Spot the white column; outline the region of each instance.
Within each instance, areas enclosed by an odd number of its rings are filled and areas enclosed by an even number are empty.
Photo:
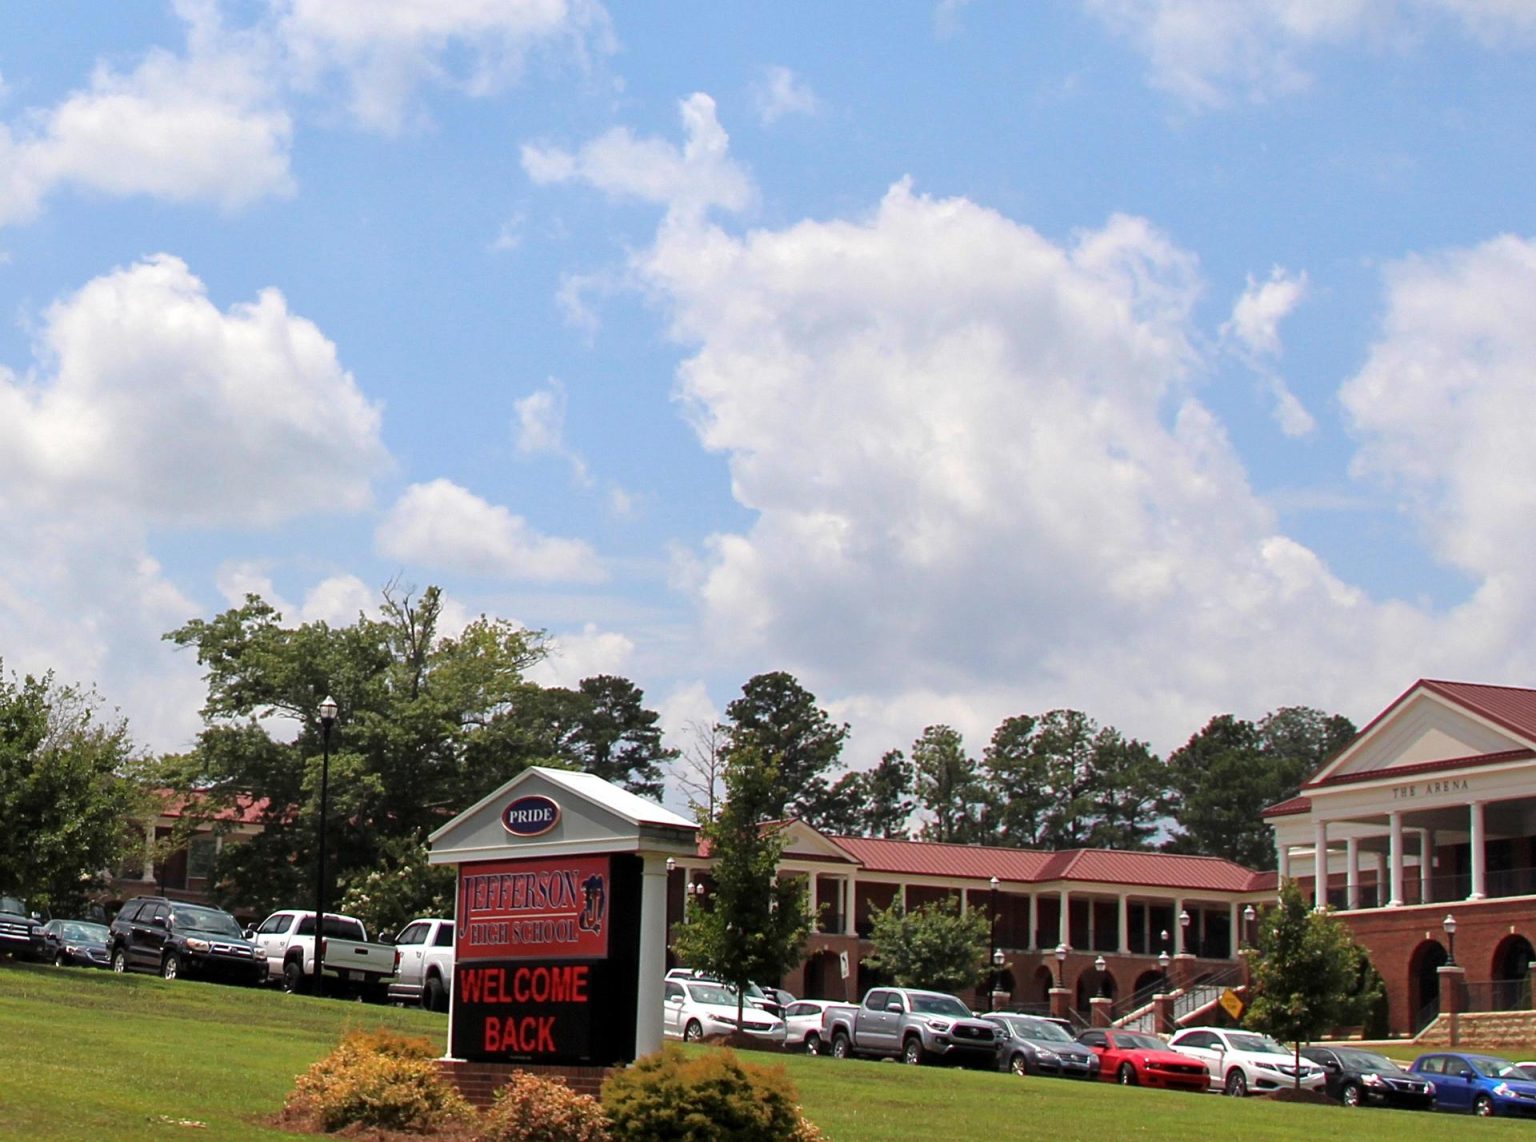
[[[1291,875],[1290,868],[1290,845],[1285,843],[1277,844],[1277,869],[1280,882],[1290,879]]]
[[[1351,910],[1358,909],[1360,905],[1359,882],[1359,859],[1358,838],[1351,836],[1346,839],[1346,907]]]
[[[855,882],[852,876],[843,878],[842,900],[843,908],[843,935],[852,936],[856,935],[855,912],[856,903]]]
[[[1318,910],[1324,909],[1328,903],[1328,880],[1329,864],[1327,844],[1327,820],[1314,818],[1314,907]]]
[[[1025,943],[1026,949],[1034,949],[1037,945],[1037,936],[1036,932],[1038,915],[1037,910],[1037,897],[1035,893],[1030,893],[1028,897],[1028,926]]]
[[[1126,894],[1120,893],[1118,899],[1118,953],[1125,956],[1130,952],[1129,935],[1129,917],[1128,898]]]
[[[1185,953],[1184,938],[1184,927],[1180,922],[1180,915],[1185,912],[1185,901],[1181,897],[1175,899],[1173,909],[1172,928],[1174,943],[1174,955],[1181,955]]]
[[[1376,903],[1378,907],[1383,906],[1387,903],[1388,883],[1388,862],[1386,853],[1378,851],[1375,855],[1376,887]]]
[[[1471,890],[1468,900],[1480,900],[1486,898],[1486,848],[1484,802],[1474,801],[1469,804],[1471,829],[1470,844],[1471,866]]]
[[[1403,838],[1402,815],[1399,811],[1389,812],[1389,826],[1390,834],[1389,851],[1390,881],[1388,906],[1401,906],[1403,902]]]
[[[663,983],[665,974],[666,914],[667,875],[664,854],[644,854],[641,893],[641,935],[639,952],[635,1046],[637,1057],[661,1050],[663,1036]]]
[[[1228,957],[1236,959],[1242,943],[1243,932],[1240,926],[1241,920],[1241,911],[1238,903],[1234,901],[1229,904],[1229,948]]]
[[[1062,889],[1059,893],[1059,905],[1058,944],[1070,946],[1070,899],[1068,890]]]
[[[1420,903],[1427,903],[1431,902],[1433,891],[1432,879],[1433,873],[1433,830],[1425,828],[1419,830],[1420,876]]]

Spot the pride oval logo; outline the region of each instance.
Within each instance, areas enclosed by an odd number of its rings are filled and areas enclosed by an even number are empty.
[[[561,811],[557,803],[544,795],[529,795],[514,800],[503,809],[501,816],[503,827],[512,835],[525,838],[538,836],[548,832],[559,822]]]

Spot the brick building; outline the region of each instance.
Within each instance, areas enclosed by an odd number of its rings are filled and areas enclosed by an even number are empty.
[[[1087,1013],[1093,996],[1108,996],[1122,1010],[1147,997],[1165,979],[1174,986],[1200,979],[1238,982],[1246,912],[1274,899],[1276,878],[1218,858],[1107,850],[1045,851],[834,836],[791,821],[779,873],[807,877],[818,919],[802,964],[779,983],[798,996],[856,1000],[874,983],[862,961],[870,952],[870,913],[901,899],[908,909],[948,896],[989,916],[993,947],[1003,954],[996,980],[1010,1003],[1045,1006],[1058,980],[1079,1013]],[[688,892],[710,892],[709,859],[702,855],[672,871],[668,919],[681,924]],[[989,996],[970,997],[978,1008],[988,1005]]]
[[[1536,937],[1536,690],[1421,679],[1395,700],[1304,785],[1299,796],[1265,810],[1274,832],[1280,875],[1295,877],[1320,906],[1330,903],[1350,925],[1386,983],[1392,1032],[1411,1035],[1425,1025],[1452,997],[1442,994],[1442,979],[1464,991],[1456,997],[1462,1010],[1488,1011],[1530,1009],[1530,975]],[[1466,980],[1440,971],[1453,952]]]

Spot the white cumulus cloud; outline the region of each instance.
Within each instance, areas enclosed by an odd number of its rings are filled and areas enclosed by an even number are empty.
[[[774,65],[766,68],[754,91],[754,98],[760,119],[766,124],[771,124],[787,115],[810,115],[816,113],[818,101],[812,88],[790,69],[781,65]]]

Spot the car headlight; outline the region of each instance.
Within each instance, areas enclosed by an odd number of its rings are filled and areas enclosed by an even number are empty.
[[[1384,1085],[1384,1081],[1379,1075],[1372,1073],[1367,1073],[1363,1075],[1361,1080],[1363,1085],[1373,1087]]]
[[[940,1033],[947,1033],[951,1028],[952,1024],[946,1020],[938,1019],[931,1019],[927,1021],[927,1025],[930,1029]]]
[[[184,941],[188,950],[196,952],[208,952],[211,946],[209,941],[197,938],[189,937]]]
[[[71,944],[66,944],[64,948],[65,953],[72,956],[79,954],[81,950],[78,946]]]
[[[1500,1097],[1512,1097],[1513,1093],[1506,1083],[1502,1082],[1493,1088],[1492,1093]]]
[[[1426,1093],[1433,1097],[1436,1093],[1435,1083],[1426,1081]]]
[[[710,1013],[706,1015],[707,1019],[725,1026],[735,1026],[736,1024],[734,1019]]]
[[[1059,1058],[1057,1052],[1046,1048],[1037,1048],[1036,1054],[1038,1058],[1047,1061],[1055,1061]]]

